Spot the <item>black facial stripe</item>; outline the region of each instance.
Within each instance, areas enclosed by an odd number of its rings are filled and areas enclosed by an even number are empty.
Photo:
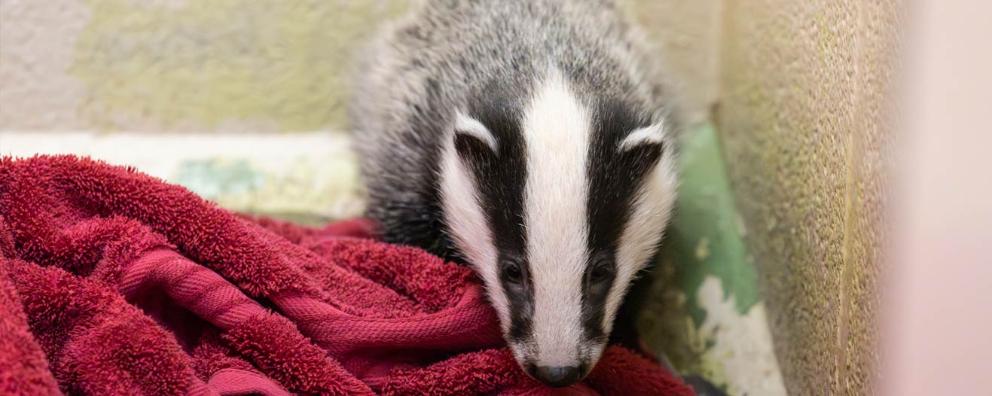
[[[618,151],[619,144],[632,130],[650,125],[650,120],[632,111],[633,107],[616,100],[601,100],[596,106],[588,163],[589,193],[587,205],[589,232],[588,242],[590,257],[584,277],[582,299],[582,322],[586,337],[591,340],[606,341],[607,335],[602,326],[607,298],[614,285],[616,269],[616,254],[624,227],[629,217],[629,212],[647,172],[655,166],[663,152],[663,144],[643,144],[622,152]],[[600,277],[597,283],[591,275],[597,266],[604,266],[610,269],[610,276]]]
[[[455,145],[461,160],[473,171],[479,192],[480,203],[488,221],[499,260],[499,266],[511,259],[519,264],[522,282],[514,283],[504,276],[500,277],[501,285],[509,304],[510,317],[509,338],[520,343],[531,336],[533,311],[533,289],[526,249],[526,231],[523,224],[524,188],[526,181],[526,159],[525,142],[520,130],[520,105],[504,98],[512,97],[497,94],[490,89],[470,102],[468,108],[469,115],[483,124],[495,136],[499,152],[493,153],[489,147],[477,138],[466,134],[456,134]]]

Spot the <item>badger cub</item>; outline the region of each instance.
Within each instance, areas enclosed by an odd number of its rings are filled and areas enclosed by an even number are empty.
[[[390,27],[365,51],[350,114],[369,200],[368,216],[379,222],[385,241],[418,246],[444,257],[470,265],[483,280],[513,355],[526,373],[550,386],[567,386],[585,377],[598,361],[608,339],[618,308],[634,276],[648,263],[660,242],[676,192],[673,126],[663,90],[640,48],[636,32],[625,22],[616,4],[606,0],[440,0],[423,2],[413,13]]]

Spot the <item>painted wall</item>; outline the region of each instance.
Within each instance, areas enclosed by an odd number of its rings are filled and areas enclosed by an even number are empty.
[[[237,0],[188,1],[180,0],[72,0],[50,1],[4,0],[0,9],[0,62],[2,66],[0,100],[0,127],[13,130],[84,130],[157,132],[216,131],[257,132],[307,131],[343,127],[347,72],[351,50],[376,26],[374,22],[400,12],[404,5],[400,1],[282,0],[243,1]]]
[[[886,150],[891,139],[885,120],[886,94],[891,86],[901,7],[900,0],[856,1],[727,0],[722,45],[722,88],[717,120],[737,204],[743,215],[747,241],[759,270],[777,354],[790,394],[860,394],[868,392],[877,362],[875,320],[879,305],[875,289],[879,268],[886,167]]]
[[[0,7],[0,127],[20,131],[83,130],[160,132],[191,131],[278,132],[344,128],[351,55],[380,22],[408,8],[410,0],[266,0],[254,1],[230,0],[193,1],[181,0],[65,0],[55,1],[1,0]],[[625,2],[668,56],[673,71],[683,75],[691,109],[704,108],[715,94],[715,11],[719,1],[677,2],[630,0]]]

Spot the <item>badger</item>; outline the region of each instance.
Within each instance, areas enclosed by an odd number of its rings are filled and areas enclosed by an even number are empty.
[[[384,29],[362,53],[349,112],[368,201],[367,215],[379,224],[381,237],[388,242],[417,246],[472,268],[483,282],[513,356],[526,373],[549,386],[566,386],[584,378],[597,362],[608,341],[617,311],[633,279],[650,261],[660,243],[676,195],[675,134],[678,123],[666,80],[646,52],[640,33],[626,21],[620,6],[609,0],[428,0]]]

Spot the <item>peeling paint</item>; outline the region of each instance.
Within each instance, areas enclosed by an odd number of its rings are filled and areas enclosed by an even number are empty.
[[[764,304],[760,303],[755,304],[745,313],[738,312],[734,297],[725,295],[719,278],[710,276],[705,278],[698,291],[697,298],[709,314],[698,329],[699,338],[712,341],[702,356],[702,366],[708,368],[716,382],[726,385],[728,393],[734,395],[762,395],[773,396],[786,394],[784,385],[773,349]]]
[[[726,295],[733,296],[738,312],[745,313],[759,300],[756,269],[745,260],[746,248],[739,232],[738,218],[729,183],[720,153],[720,144],[713,128],[708,126],[694,130],[684,138],[680,160],[682,172],[676,211],[669,240],[682,284],[689,296],[694,296],[706,275],[719,276]],[[694,299],[690,299],[689,307],[697,324],[701,323],[705,314],[697,308]]]
[[[663,243],[659,262],[649,276],[651,285],[638,326],[647,344],[664,354],[681,373],[698,375],[734,394],[785,394],[758,288],[757,272],[743,242],[742,225],[736,211],[715,131],[708,125],[703,125],[684,136],[681,155],[680,191],[672,224]]]

